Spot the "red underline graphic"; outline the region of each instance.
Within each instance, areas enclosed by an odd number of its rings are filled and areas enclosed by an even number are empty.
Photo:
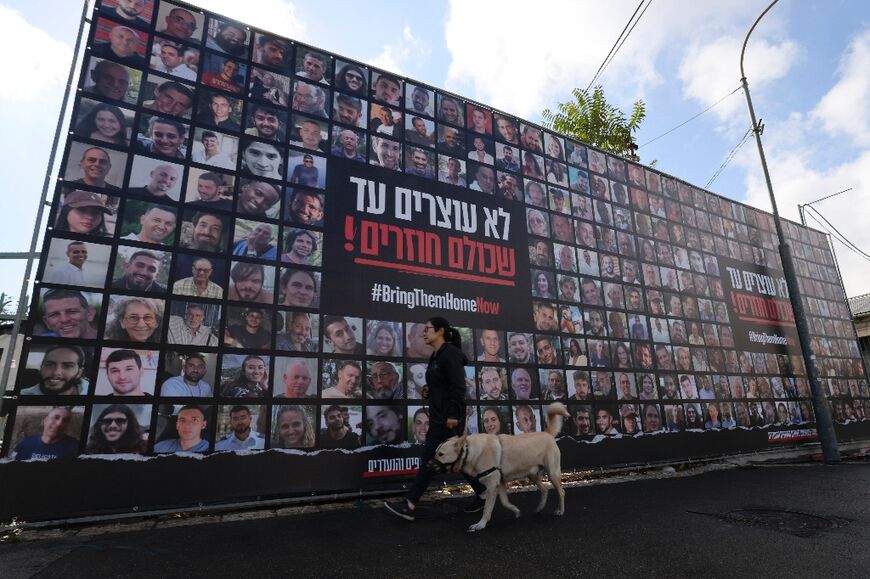
[[[417,469],[403,469],[405,470],[400,470],[377,472],[367,472],[363,473],[363,478],[368,478],[388,476],[399,476],[412,475],[417,473]]]
[[[786,321],[777,321],[761,318],[746,317],[742,316],[738,316],[740,320],[772,325],[792,327],[795,327],[795,323]]]
[[[496,279],[472,274],[439,270],[431,268],[402,264],[398,264],[363,258],[354,258],[354,262],[358,264],[394,269],[438,277],[470,281],[474,281],[487,284],[507,286],[515,286],[515,282],[511,280]]]

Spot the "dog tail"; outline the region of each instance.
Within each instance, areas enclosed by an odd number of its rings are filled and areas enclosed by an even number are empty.
[[[570,416],[569,413],[564,404],[560,402],[553,402],[547,408],[547,425],[546,432],[555,438],[561,431],[563,423],[563,418]]]

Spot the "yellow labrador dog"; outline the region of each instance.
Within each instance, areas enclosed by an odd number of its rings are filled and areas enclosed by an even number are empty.
[[[553,515],[559,516],[564,513],[565,493],[561,483],[560,451],[554,438],[561,430],[563,418],[570,416],[564,404],[556,402],[547,407],[547,431],[508,435],[476,434],[450,438],[439,446],[433,462],[454,472],[461,471],[470,476],[475,477],[487,487],[482,519],[468,528],[469,532],[484,530],[491,516],[497,494],[502,505],[511,510],[517,518],[521,511],[508,500],[506,482],[527,477],[538,486],[541,494],[536,512],[540,512],[546,504],[548,489],[542,482],[542,476],[546,472],[559,497],[559,504]]]

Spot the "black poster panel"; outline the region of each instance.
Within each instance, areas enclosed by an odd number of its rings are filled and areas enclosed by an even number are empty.
[[[331,313],[379,319],[425,318],[436,315],[447,316],[455,325],[531,332],[531,297],[527,287],[528,253],[519,248],[526,247],[522,206],[488,195],[381,168],[366,167],[354,162],[335,159],[330,162],[327,180],[332,218],[325,225],[324,261],[331,265],[322,289],[324,309]]]
[[[719,257],[721,279],[726,295],[726,301],[731,319],[735,345],[738,349],[757,352],[786,353],[799,347],[797,332],[794,315],[789,299],[786,281],[782,273],[767,267]]]

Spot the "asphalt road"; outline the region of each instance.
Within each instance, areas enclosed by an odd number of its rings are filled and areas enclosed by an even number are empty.
[[[38,533],[43,538],[0,544],[0,577],[144,577],[271,576],[390,577],[449,576],[461,577],[578,576],[710,577],[867,577],[870,566],[870,464],[866,460],[832,467],[815,464],[738,468],[679,478],[642,478],[632,482],[575,486],[567,491],[566,516],[553,518],[554,492],[543,515],[532,515],[537,493],[511,493],[511,500],[524,511],[517,521],[500,506],[485,531],[470,535],[464,530],[479,517],[460,512],[465,498],[434,501],[427,517],[411,523],[393,517],[372,500],[318,512],[244,520],[262,513],[238,513],[238,521],[214,523],[212,517],[178,521],[179,526],[154,527],[154,522],[137,523],[138,531],[106,532],[107,527]]]

